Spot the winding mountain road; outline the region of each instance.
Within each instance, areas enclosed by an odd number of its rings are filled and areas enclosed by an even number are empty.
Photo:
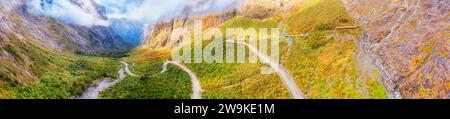
[[[270,66],[273,70],[277,72],[279,76],[280,77],[287,88],[290,94],[293,99],[303,99],[305,98],[303,94],[299,89],[295,83],[293,79],[293,78],[284,67],[270,60],[270,58],[264,54],[260,53],[255,47],[244,42],[231,40],[228,40],[225,42],[230,43],[236,43],[238,44],[247,46],[251,52],[256,53],[262,62],[265,63]]]
[[[125,67],[124,69],[127,74],[134,77],[135,77],[139,76],[135,74],[130,71],[128,65],[129,67],[129,64],[123,61],[121,61],[122,65],[123,63]]]
[[[104,78],[90,86],[78,99],[97,99],[99,94],[103,91],[110,87],[111,87],[123,80],[126,76],[126,74],[127,74],[134,77],[138,76],[130,71],[128,67],[128,63],[121,61],[122,64],[124,64],[124,67],[120,68],[118,72],[119,76],[118,79],[108,78],[110,77]]]
[[[168,64],[172,64],[178,67],[187,73],[190,77],[192,81],[192,91],[193,91],[191,95],[191,99],[201,99],[201,94],[202,90],[199,82],[197,77],[190,69],[183,65],[177,62],[167,60],[163,65],[163,71],[162,69],[161,74],[167,71],[168,65]]]

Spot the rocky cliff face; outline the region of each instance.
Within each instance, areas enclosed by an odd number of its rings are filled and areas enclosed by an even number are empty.
[[[236,10],[240,13],[239,14],[248,18],[257,18],[262,19],[273,16],[279,10],[280,6],[281,3],[282,5],[283,0],[240,0],[239,3],[240,3],[238,9]]]
[[[149,47],[152,48],[158,49],[159,48],[172,48],[182,41],[172,41],[170,40],[170,36],[175,28],[186,28],[190,31],[193,31],[193,27],[196,20],[201,20],[202,22],[203,30],[207,30],[206,29],[217,25],[222,23],[228,19],[233,17],[237,14],[233,10],[232,12],[221,14],[215,14],[207,16],[189,16],[179,17],[175,18],[168,22],[162,21],[159,22],[155,25],[147,36],[147,40],[145,44]]]
[[[364,30],[362,39],[359,41],[366,54],[368,54],[373,61],[381,75],[384,84],[389,94],[389,98],[450,98],[450,38],[450,1],[446,0],[340,0],[345,4],[346,8],[351,15]]]
[[[52,18],[33,14],[30,7],[22,1],[16,1],[16,3],[9,3],[14,5],[3,4],[4,8],[0,12],[0,29],[1,32],[11,34],[20,39],[27,37],[34,40],[33,42],[38,42],[39,44],[51,49],[75,51],[94,52],[104,50],[109,50],[129,47],[112,29],[106,26],[92,26],[92,27],[72,25],[63,22]],[[100,16],[102,11],[97,11]],[[5,7],[9,6],[9,8]]]
[[[230,10],[224,13],[216,13],[204,15],[200,15],[190,14],[191,10],[186,9],[185,16],[176,17],[169,21],[160,20],[151,30],[147,32],[146,39],[146,45],[151,48],[172,48],[182,41],[170,41],[170,35],[175,28],[186,28],[190,31],[192,31],[195,20],[202,20],[203,24],[202,25],[204,30],[211,27],[214,27],[226,21],[227,20],[236,16],[244,16],[250,18],[262,19],[274,16],[280,12],[280,5],[282,5],[283,0],[238,0],[238,5],[237,3],[236,9]],[[292,6],[288,8],[295,8]],[[293,5],[292,3],[288,5]]]

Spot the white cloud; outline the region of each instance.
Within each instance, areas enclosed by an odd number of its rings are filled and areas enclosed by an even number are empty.
[[[183,12],[187,5],[187,0],[172,0],[171,2],[160,0],[147,0],[142,3],[142,5],[132,8],[126,14],[127,19],[144,23],[153,23],[160,19],[167,20],[179,15]]]
[[[63,20],[70,23],[79,25],[88,26],[97,25],[106,26],[110,24],[109,21],[102,19],[95,13],[93,13],[93,11],[91,7],[87,8],[84,9],[71,3],[70,1],[66,0],[53,0],[51,5],[49,4],[41,5],[41,0],[32,0],[31,3],[32,9],[35,13],[50,16],[59,19]]]
[[[138,23],[151,25],[155,23],[159,20],[168,20],[183,14],[184,11],[189,8],[193,12],[199,14],[204,14],[210,12],[222,12],[235,6],[237,0],[78,0],[75,2],[83,3],[94,2],[106,8],[108,18],[113,19],[123,19]],[[96,25],[110,25],[109,20],[104,20],[95,12],[95,8],[89,5],[82,7],[75,5],[68,0],[53,0],[51,5],[41,6],[41,0],[29,0],[34,12],[60,19],[70,23],[87,26]]]

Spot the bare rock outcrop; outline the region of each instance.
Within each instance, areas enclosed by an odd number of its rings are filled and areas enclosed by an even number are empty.
[[[350,14],[364,30],[361,41],[362,46],[366,53],[370,55],[382,76],[383,82],[389,94],[389,98],[450,98],[450,38],[450,1],[446,0],[341,0]]]

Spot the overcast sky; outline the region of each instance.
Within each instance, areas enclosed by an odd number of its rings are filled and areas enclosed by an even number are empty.
[[[29,4],[34,12],[38,14],[45,15],[57,18],[73,24],[88,26],[95,25],[109,25],[112,18],[123,19],[144,24],[151,25],[160,20],[167,20],[180,15],[187,8],[191,8],[194,13],[203,14],[210,12],[222,12],[231,9],[236,6],[236,0],[73,0],[77,2],[84,3],[95,2],[100,5],[105,7],[107,11],[107,15],[109,19],[105,20],[95,13],[95,7],[90,4],[85,4],[84,8],[81,8],[70,2],[70,0],[43,0],[48,2],[43,7],[41,0],[29,0]]]

